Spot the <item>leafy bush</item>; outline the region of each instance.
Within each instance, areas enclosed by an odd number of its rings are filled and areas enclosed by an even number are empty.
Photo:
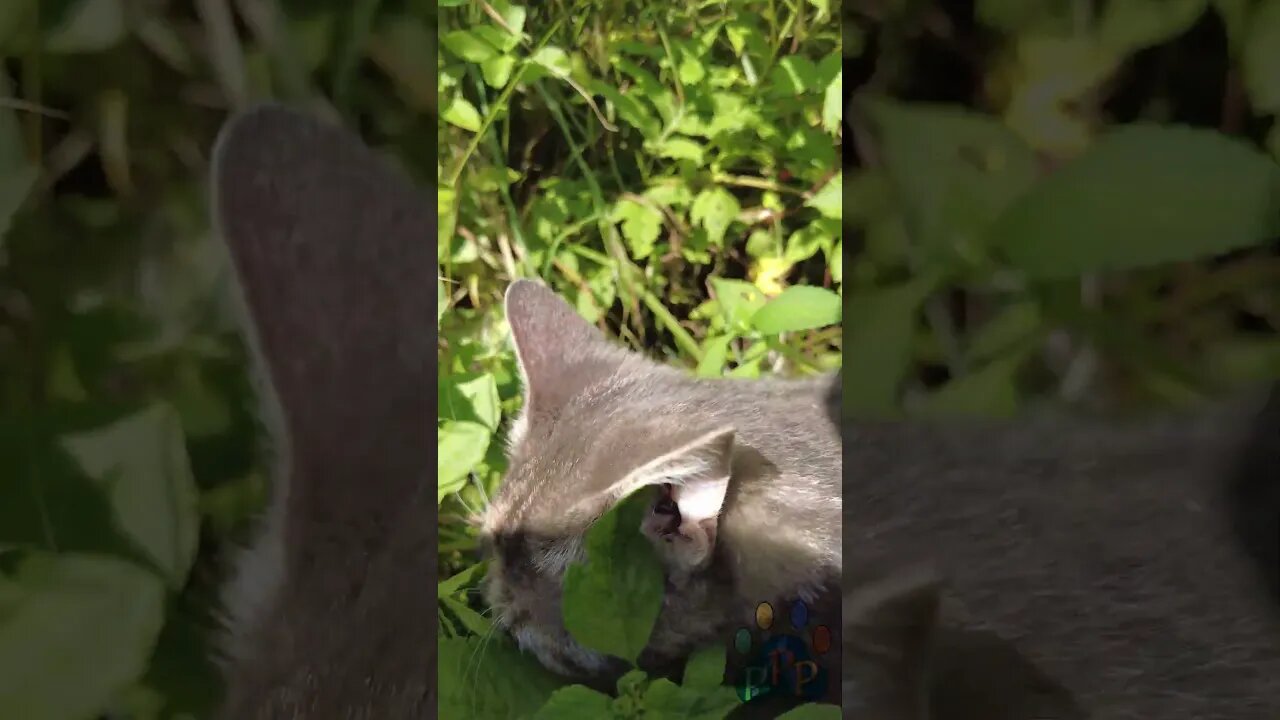
[[[739,0],[686,7],[631,3],[451,3],[440,24],[440,390],[439,425],[441,713],[480,718],[720,717],[742,702],[721,682],[726,652],[718,647],[698,656],[680,685],[635,670],[620,682],[616,698],[555,678],[497,637],[476,594],[481,573],[469,516],[479,513],[502,480],[504,418],[519,408],[518,380],[501,311],[502,290],[513,277],[542,277],[584,315],[633,348],[706,377],[826,372],[840,367],[842,170],[839,165],[843,98],[838,20],[824,4]],[[572,569],[564,584],[566,627],[584,644],[633,662],[646,642],[661,602],[661,571],[634,522],[616,520],[626,503],[595,524],[588,539],[590,562]]]
[[[1280,369],[1275,240],[1280,233],[1280,130],[1275,78],[1280,76],[1280,4],[1272,0],[1229,0],[925,3],[893,1],[847,9],[847,72],[859,89],[849,107],[852,158],[845,187],[845,241],[850,256],[845,364],[858,369],[845,382],[846,407],[863,413],[1008,414],[1047,397],[1124,409],[1195,402],[1213,393],[1274,378]]]

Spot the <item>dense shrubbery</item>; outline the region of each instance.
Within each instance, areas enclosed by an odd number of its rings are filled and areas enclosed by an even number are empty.
[[[551,698],[539,718],[607,716],[719,717],[739,702],[731,689],[719,687],[724,649],[708,650],[679,685],[637,671],[623,679],[616,700],[579,686],[551,692],[562,683],[495,638],[475,589],[481,571],[466,516],[480,511],[503,477],[503,421],[521,400],[501,311],[502,290],[513,277],[541,277],[618,341],[704,376],[814,373],[840,367],[842,83],[838,18],[822,3],[777,3],[752,0],[691,6],[468,3],[441,15],[440,35],[441,392],[439,442],[440,522],[441,712],[471,717],[519,717]],[[660,597],[661,577],[610,576],[604,564],[591,563],[584,572],[601,576],[566,588],[565,613],[581,642],[634,661],[636,638],[647,638]],[[606,519],[596,524],[598,552],[644,554]],[[629,610],[599,594],[632,598]]]

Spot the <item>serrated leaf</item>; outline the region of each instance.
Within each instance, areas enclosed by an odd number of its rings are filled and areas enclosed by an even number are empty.
[[[822,327],[840,323],[842,310],[840,297],[831,291],[816,286],[794,286],[788,288],[754,313],[750,323],[758,331],[767,335]]]
[[[596,720],[611,716],[612,697],[581,685],[571,685],[556,690],[547,701],[533,716],[532,720]]]
[[[990,231],[990,240],[1014,265],[1035,278],[1068,277],[1085,272],[1137,267],[1206,257],[1268,241],[1280,228],[1280,166],[1247,144],[1212,131],[1137,123],[1107,133],[1084,155],[1055,172],[1009,208]]]
[[[682,687],[665,678],[656,678],[649,684],[644,696],[644,718],[655,720],[720,720],[742,704],[732,687]]]
[[[199,494],[190,465],[179,418],[169,406],[157,405],[102,428],[64,437],[61,444],[76,460],[87,474],[101,484],[110,500],[120,529],[162,569],[172,587],[181,588],[196,556],[199,532]]]
[[[0,575],[0,704],[6,716],[28,720],[59,720],[98,716],[119,693],[142,677],[164,621],[165,587],[156,575],[128,562],[100,556],[37,553],[27,557],[12,573]]]
[[[663,590],[663,570],[653,548],[641,531],[641,522],[648,509],[647,497],[641,492],[622,501],[593,524],[586,534],[585,543],[588,562],[572,564],[566,572],[563,585],[562,615],[565,627],[580,644],[598,651],[633,663],[647,643],[662,604]]]
[[[738,200],[728,191],[722,187],[716,186],[704,190],[697,195],[690,210],[690,219],[705,228],[709,243],[714,246],[722,245],[726,231],[741,210]]]
[[[622,222],[622,233],[634,258],[640,260],[649,257],[661,232],[663,220],[662,213],[649,205],[629,199],[623,199],[616,204],[612,216],[613,222]]]
[[[679,160],[688,160],[700,165],[704,160],[704,148],[698,143],[685,137],[670,137],[659,143],[654,143],[653,152],[661,157]]]

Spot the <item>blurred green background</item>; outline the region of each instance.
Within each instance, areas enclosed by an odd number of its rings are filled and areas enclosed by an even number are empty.
[[[228,113],[264,98],[302,105],[352,126],[424,185],[431,182],[435,157],[435,3],[242,0],[4,0],[0,10],[0,452],[0,719],[207,718],[222,691],[211,655],[209,628],[217,624],[216,591],[231,544],[246,537],[249,516],[261,506],[267,481],[252,391],[228,293],[230,280],[221,245],[209,233],[205,184],[211,141]]]
[[[1277,237],[1280,233],[1280,125],[1280,2],[1273,0],[975,0],[961,1],[870,0],[845,6],[846,83],[858,88],[846,118],[850,131],[844,219],[848,265],[845,406],[862,413],[1012,414],[1030,403],[1056,402],[1124,412],[1197,403],[1206,397],[1274,378],[1280,368]]]

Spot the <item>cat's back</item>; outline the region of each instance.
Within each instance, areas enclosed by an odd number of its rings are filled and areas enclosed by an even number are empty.
[[[848,426],[845,450],[850,469],[844,491],[845,564],[936,561],[950,582],[943,614],[950,623],[995,631],[1072,690],[1098,718],[1160,717],[1274,719],[1280,707],[1280,611],[1263,590],[1258,566],[1242,550],[1230,521],[1226,485],[1256,406],[1246,402],[1198,414],[1145,422],[1084,422],[1044,416],[1007,423],[864,424]]]

